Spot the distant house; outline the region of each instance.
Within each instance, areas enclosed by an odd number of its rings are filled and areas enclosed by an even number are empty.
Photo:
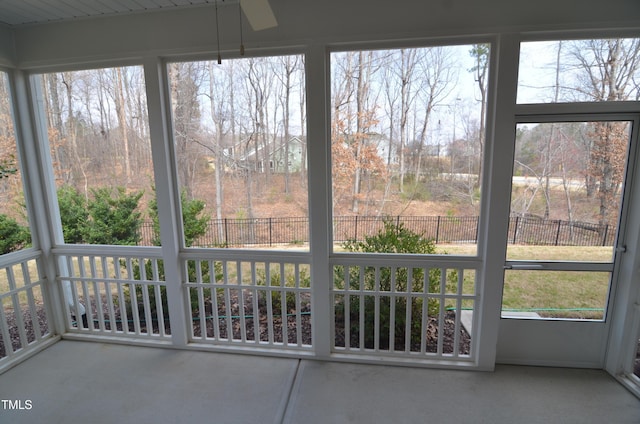
[[[246,166],[258,172],[265,172],[267,168],[274,173],[283,173],[287,171],[287,163],[289,172],[300,172],[306,168],[307,155],[306,140],[298,136],[290,137],[286,143],[282,138],[271,140],[267,145],[261,144],[256,148],[248,148],[239,160]],[[245,140],[244,145],[248,144]]]
[[[395,142],[391,143],[389,139],[386,135],[375,133],[371,133],[365,138],[365,142],[369,145],[375,147],[379,157],[383,160],[385,164],[394,164],[399,163],[398,147]]]

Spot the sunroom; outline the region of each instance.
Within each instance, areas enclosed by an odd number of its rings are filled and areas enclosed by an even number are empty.
[[[0,3],[0,197],[0,422],[72,421],[188,422],[217,416],[217,422],[353,422],[443,420],[458,422],[637,422],[640,418],[640,152],[640,5],[628,0],[576,2],[471,1],[321,2],[274,0],[10,1]]]

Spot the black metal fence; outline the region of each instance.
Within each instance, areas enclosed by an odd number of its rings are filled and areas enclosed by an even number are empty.
[[[615,240],[616,232],[616,227],[608,224],[603,225],[576,221],[550,220],[544,220],[535,218],[519,217],[512,217],[510,220],[508,240],[512,244],[544,245],[565,246],[612,246]]]
[[[477,242],[479,217],[429,216],[401,216],[389,217],[367,216],[336,216],[333,221],[334,242],[339,243],[349,240],[362,240],[367,236],[375,235],[382,229],[385,220],[403,224],[407,228],[425,237],[433,239],[436,244],[472,244]],[[304,244],[309,242],[309,225],[307,217],[238,219],[228,218],[210,221],[205,234],[194,242],[194,246],[207,247],[258,245]],[[582,222],[518,217],[510,217],[508,240],[510,244],[582,246],[612,246],[616,235],[615,226]],[[151,222],[144,222],[141,228],[141,244],[150,245],[153,238],[153,228]]]

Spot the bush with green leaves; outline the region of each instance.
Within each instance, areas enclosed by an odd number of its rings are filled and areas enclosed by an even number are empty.
[[[0,214],[0,255],[12,252],[27,247],[31,242],[31,237],[29,228],[20,224],[14,219],[4,214]]]
[[[211,217],[204,212],[205,202],[199,199],[188,198],[184,189],[181,193],[181,201],[183,224],[183,229],[186,247],[191,247],[195,240],[204,235]],[[197,281],[197,272],[201,274],[201,281],[209,281],[210,266],[208,261],[200,261],[199,270],[195,261],[187,261],[188,281]],[[154,236],[152,241],[154,245],[160,246],[160,228],[158,214],[157,198],[153,198],[149,204],[149,215],[153,224]],[[147,286],[152,314],[156,314],[157,310],[154,286]],[[199,308],[198,290],[190,290],[190,302],[193,312]],[[168,317],[168,304],[165,286],[161,286],[162,306],[166,320]],[[163,261],[158,262],[158,277],[160,281],[165,281],[165,274]],[[152,261],[144,261],[147,278],[151,281],[152,275]],[[143,302],[143,296],[142,287],[138,286],[136,290],[137,301],[140,309]],[[222,264],[217,262],[214,265],[215,278],[220,280],[222,272]],[[135,279],[139,279],[141,274],[139,266],[135,265],[134,270]],[[211,298],[211,289],[205,288],[203,293],[205,297]]]
[[[76,244],[84,243],[85,238],[88,228],[89,213],[87,207],[87,199],[71,186],[66,185],[59,188],[57,191],[58,202],[64,239],[65,243]]]
[[[345,275],[344,267],[338,265],[334,270],[334,286],[339,289],[344,289],[347,283],[351,291],[378,292],[390,295],[349,295],[349,318],[351,334],[353,338],[352,345],[359,343],[360,329],[364,329],[365,348],[374,348],[376,319],[374,310],[378,309],[379,348],[386,349],[391,345],[389,339],[392,309],[394,309],[394,340],[395,346],[404,348],[405,343],[407,308],[410,308],[410,345],[419,345],[426,330],[422,328],[423,296],[411,296],[407,293],[436,293],[440,292],[441,270],[437,268],[429,269],[426,279],[423,268],[391,267],[350,267]],[[417,254],[436,254],[436,249],[434,241],[410,230],[401,223],[385,221],[382,228],[377,234],[365,237],[363,241],[349,240],[342,245],[345,250],[351,252]],[[336,322],[345,322],[345,302],[344,298],[336,303]],[[439,315],[440,305],[438,301],[430,298],[426,308],[429,316]],[[360,324],[360,307],[364,307],[364,322]],[[446,279],[456,279],[455,272],[451,272]],[[428,287],[424,287],[425,279],[428,283]]]
[[[209,223],[211,219],[210,215],[204,212],[206,204],[203,200],[192,198],[188,198],[186,191],[182,189],[181,194],[181,206],[183,222],[183,230],[186,247],[191,247],[196,240],[205,234]],[[160,244],[160,228],[158,214],[157,198],[153,198],[149,203],[149,215],[153,224],[153,244],[159,246]]]
[[[137,210],[140,198],[144,195],[142,191],[127,193],[124,187],[119,187],[114,190],[107,188],[91,189],[93,197],[87,204],[89,219],[85,236],[85,242],[91,244],[124,245],[137,245],[140,240],[140,229],[142,222],[142,213]]]
[[[142,222],[142,213],[138,210],[140,198],[144,195],[142,191],[127,193],[125,188],[119,187],[113,189],[104,187],[91,190],[91,195],[88,199],[72,186],[62,186],[57,192],[64,239],[66,243],[79,244],[137,245],[140,240],[140,229]]]

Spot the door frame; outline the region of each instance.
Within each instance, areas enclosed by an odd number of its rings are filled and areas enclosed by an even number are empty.
[[[521,105],[514,116],[514,126],[521,123],[560,122],[627,121],[632,122],[626,169],[619,220],[612,262],[608,263],[574,262],[544,263],[544,261],[510,261],[505,259],[505,268],[510,268],[516,263],[521,270],[535,270],[546,269],[600,271],[611,272],[609,291],[605,313],[603,320],[533,319],[527,318],[500,317],[496,357],[496,363],[595,368],[604,368],[607,356],[609,336],[612,326],[612,317],[618,305],[617,295],[620,277],[619,270],[627,241],[627,220],[633,219],[629,212],[633,189],[640,185],[635,181],[636,175],[639,115],[627,110],[629,104],[583,104]],[[510,211],[510,201],[506,206]],[[571,110],[579,113],[566,113]],[[513,164],[512,156],[509,166]]]
[[[636,166],[633,170],[633,175],[627,177],[632,179],[629,196],[628,219],[625,236],[626,251],[622,258],[619,268],[616,291],[612,297],[611,318],[611,327],[608,341],[604,368],[613,376],[638,397],[640,397],[640,378],[633,375],[633,364],[640,337],[640,147],[637,146],[640,142],[640,104],[636,109],[637,121],[632,133],[636,141],[635,152]]]

